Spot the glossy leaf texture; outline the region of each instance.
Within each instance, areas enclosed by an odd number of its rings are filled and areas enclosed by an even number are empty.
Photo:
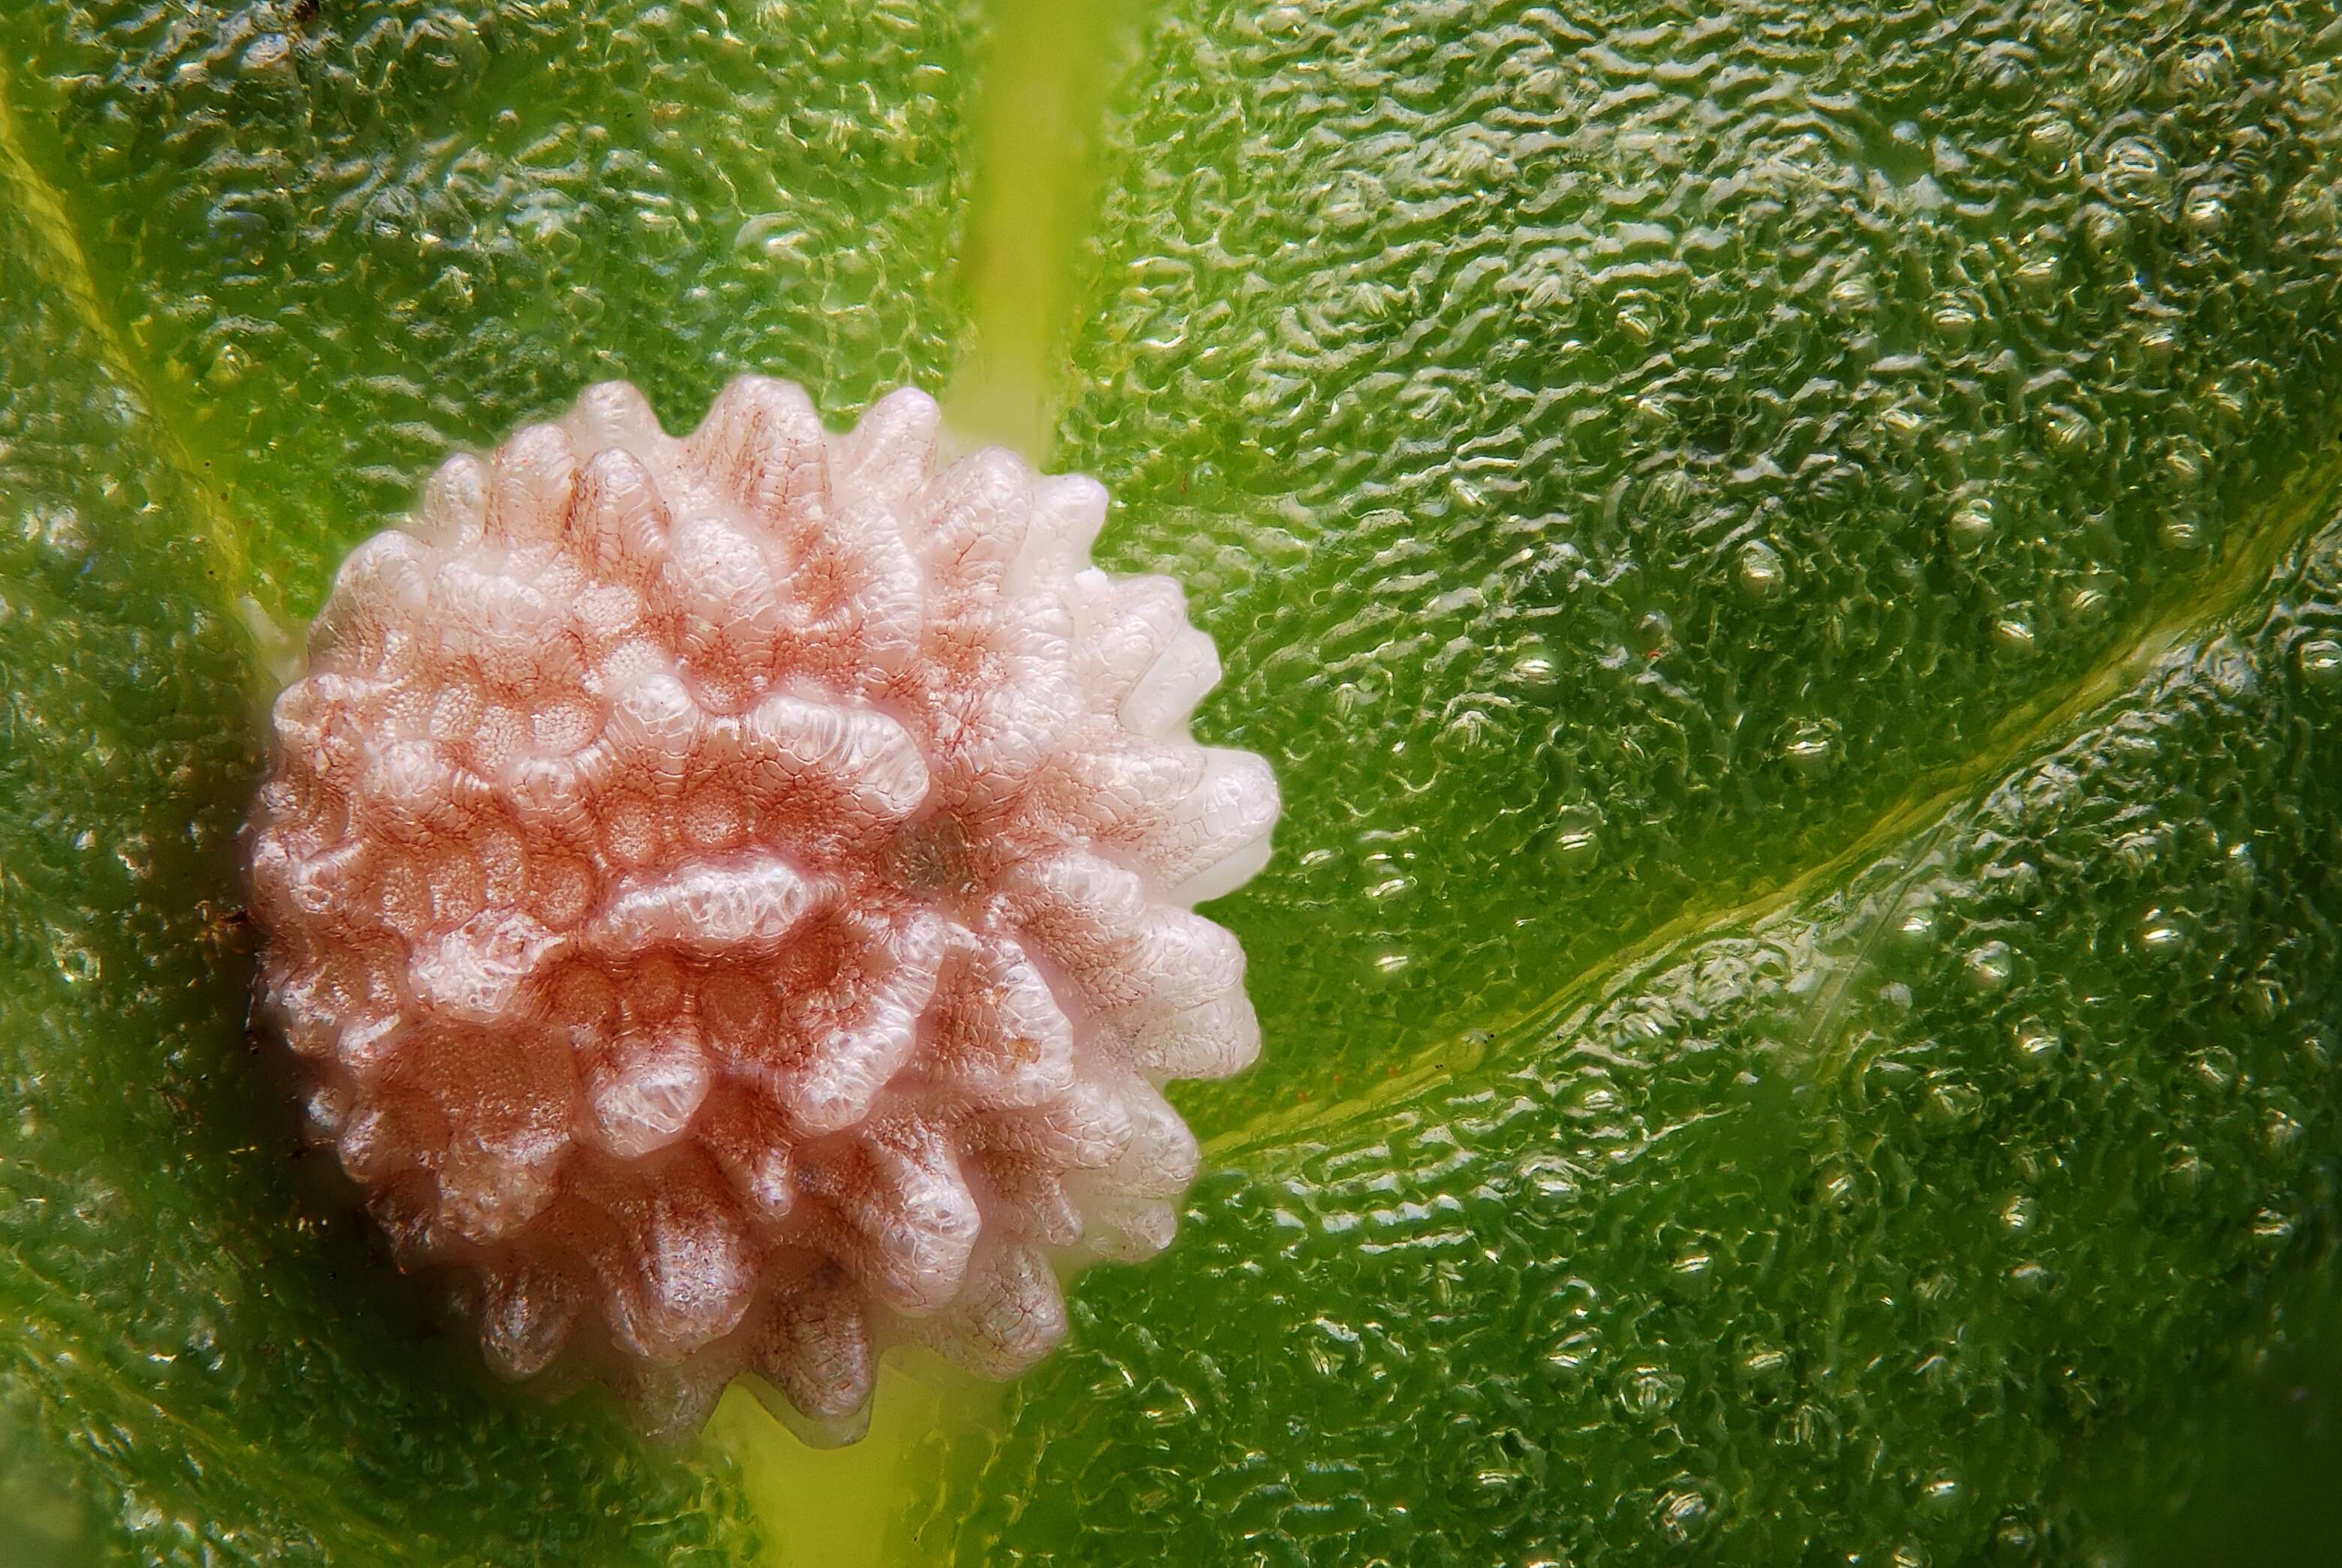
[[[2163,623],[2228,591],[2285,528],[2270,491],[2328,444],[2342,302],[2342,142],[2331,105],[2335,43],[2295,7],[1956,5],[1837,8],[1766,5],[1186,6],[1163,21],[1132,84],[1075,350],[1065,445],[1124,501],[1119,559],[1188,573],[1230,666],[1217,710],[1296,782],[1276,868],[1226,910],[1260,965],[1286,980],[1262,999],[1284,1099],[1346,1094],[1460,1030],[1521,1012],[1656,929],[1688,926],[1830,862],[1878,824],[1991,766]],[[1231,1121],[1260,1085],[1238,1082],[1194,1102]]]
[[[1047,467],[1097,472],[1116,498],[1107,564],[1179,575],[1230,671],[1205,728],[1276,761],[1289,809],[1271,870],[1213,912],[1245,939],[1267,1050],[1246,1077],[1182,1092],[1211,1165],[1165,1259],[1080,1280],[1071,1343],[992,1408],[964,1395],[866,1506],[894,1562],[2056,1561],[2132,1543],[2231,1437],[2245,1373],[2330,1301],[2336,1218],[2334,785],[2342,656],[2334,431],[2342,285],[2342,34],[2331,7],[2273,5],[1316,4],[1166,3],[1143,17],[1109,126]],[[802,1540],[718,1446],[647,1452],[598,1405],[546,1409],[486,1390],[323,1181],[302,1175],[277,1086],[241,1036],[248,962],[231,872],[276,620],[305,618],[343,551],[405,508],[432,465],[620,374],[685,425],[737,369],[796,377],[840,420],[898,381],[943,386],[976,336],[954,265],[966,240],[985,17],[926,4],[28,4],[0,16],[0,630],[10,706],[0,756],[1,1057],[15,1087],[0,1168],[7,1421],[92,1504],[86,1539],[165,1561],[731,1561]],[[800,1456],[736,1422],[765,1472]]]
[[[1268,1079],[1188,1092],[1220,1162],[1160,1274],[1083,1283],[1073,1351],[1017,1387],[1001,1421],[935,1444],[904,1547],[968,1562],[1157,1559],[1292,1563],[2053,1561],[2144,1547],[2217,1448],[2242,1375],[2321,1310],[2335,1232],[2331,968],[2337,817],[2317,760],[2332,742],[2337,179],[2333,16],[2273,6],[1180,6],[1157,25],[1126,95],[1062,432],[1124,500],[1121,559],[1189,570],[1229,659],[1223,733],[1276,759],[1292,804],[1269,874],[1219,907],[1259,966]]]

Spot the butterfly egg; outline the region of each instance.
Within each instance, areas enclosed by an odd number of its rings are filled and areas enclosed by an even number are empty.
[[[509,1379],[600,1377],[660,1436],[695,1431],[736,1375],[810,1441],[849,1441],[863,1430],[880,1353],[916,1342],[987,1377],[1012,1377],[1047,1353],[1065,1328],[1059,1277],[1082,1261],[1159,1251],[1197,1156],[1162,1083],[1239,1070],[1259,1045],[1235,940],[1189,910],[1258,869],[1280,802],[1260,758],[1197,746],[1187,722],[1219,667],[1167,579],[1114,579],[1088,564],[1106,496],[1093,480],[1037,475],[1000,449],[939,462],[934,401],[899,390],[836,437],[793,384],[741,377],[687,438],[666,436],[635,387],[606,383],[485,457],[453,457],[427,487],[415,523],[359,546],[316,620],[305,669],[277,702],[275,754],[251,827],[254,904],[265,930],[262,1010],[297,1054],[312,1136],[334,1147],[407,1268],[451,1271],[473,1309],[487,1364]]]

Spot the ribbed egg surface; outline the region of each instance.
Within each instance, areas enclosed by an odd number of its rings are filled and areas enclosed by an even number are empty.
[[[1186,721],[1219,668],[1168,578],[1113,579],[1087,564],[1106,498],[1091,479],[1038,476],[999,449],[938,464],[935,403],[900,390],[835,437],[794,384],[742,377],[688,438],[668,437],[632,386],[590,387],[565,417],[441,467],[411,528],[375,536],[346,561],[312,633],[307,670],[275,706],[275,755],[251,829],[254,907],[266,928],[263,1010],[305,1067],[309,1127],[363,1188],[404,1267],[445,1269],[462,1284],[490,1364],[509,1378],[605,1378],[654,1432],[694,1430],[736,1373],[755,1372],[800,1432],[835,1442],[858,1433],[884,1347],[914,1340],[987,1377],[1014,1376],[1063,1333],[1057,1270],[1084,1257],[1143,1258],[1166,1245],[1197,1149],[1158,1086],[1239,1070],[1258,1049],[1236,941],[1189,907],[1237,886],[1265,861],[1279,796],[1259,757],[1196,745]]]

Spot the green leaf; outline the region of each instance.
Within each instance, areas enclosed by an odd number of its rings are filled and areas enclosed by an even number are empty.
[[[2249,1367],[2331,1313],[2337,1216],[2336,770],[2342,668],[2335,357],[2342,312],[2342,33],[2327,5],[1686,5],[1168,3],[1145,18],[1094,164],[1078,124],[1122,44],[1104,9],[824,3],[150,5],[36,0],[0,18],[0,1047],[15,1117],[0,1143],[0,1399],[41,1551],[98,1541],[160,1561],[738,1560],[1121,1562],[2057,1560],[2134,1543],[2237,1442]],[[1253,1073],[1183,1094],[1214,1162],[1166,1260],[1083,1277],[1073,1344],[1003,1396],[895,1377],[866,1446],[815,1457],[737,1404],[691,1451],[647,1453],[599,1402],[549,1409],[489,1389],[295,1148],[265,1058],[246,1050],[233,863],[275,624],[311,614],[342,551],[401,511],[433,463],[621,374],[680,424],[741,368],[796,376],[841,419],[896,382],[957,383],[980,424],[1050,395],[1059,466],[1098,472],[1117,496],[1108,563],[1179,575],[1230,670],[1206,727],[1275,760],[1289,805],[1271,870],[1215,911],[1245,939],[1268,1045]],[[1095,233],[1070,274],[1060,252],[1094,184]]]
[[[1182,1099],[1221,1139],[1165,1266],[1084,1282],[1075,1348],[1012,1390],[1003,1416],[931,1447],[903,1539],[956,1561],[1563,1562],[2050,1559],[2140,1541],[2199,1475],[2237,1375],[2329,1295],[2336,1218],[2334,799],[2319,778],[2335,717],[2335,330],[2342,317],[2332,19],[2251,5],[2142,9],[1356,5],[1173,7],[1125,95],[1062,429],[1123,502],[1116,562],[1180,571],[1227,656],[1220,733],[1276,759],[1290,805],[1272,869],[1217,910],[1246,940],[1269,1047],[1261,1073]]]
[[[1226,653],[1223,733],[1276,759],[1291,804],[1272,871],[1220,909],[1254,955],[1278,1100],[1352,1094],[1468,1028],[1515,1018],[1658,929],[1689,930],[1825,866],[1945,791],[1977,783],[2181,615],[2245,591],[2300,518],[2267,502],[2332,436],[2342,144],[2331,114],[2333,43],[2267,6],[2150,7],[2133,18],[2069,7],[1907,6],[1879,15],[1745,0],[1652,21],[1646,6],[1182,5],[1161,22],[1127,93],[1065,421],[1068,462],[1097,470],[1125,504],[1116,561],[1181,572]],[[1223,1123],[1257,1105],[1264,1086],[1240,1080],[1189,1099]]]

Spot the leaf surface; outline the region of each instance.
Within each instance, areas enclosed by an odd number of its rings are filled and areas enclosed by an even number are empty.
[[[1270,872],[1216,910],[1245,938],[1268,1049],[1250,1075],[1183,1095],[1214,1159],[1168,1258],[1081,1281],[1073,1344],[997,1401],[908,1389],[852,1486],[736,1409],[720,1443],[649,1454],[598,1404],[550,1410],[486,1389],[294,1148],[265,1060],[247,1050],[232,859],[280,623],[311,614],[341,553],[404,509],[435,461],[622,374],[680,426],[737,369],[793,375],[839,420],[899,381],[943,387],[977,347],[966,286],[978,65],[1017,78],[966,5],[37,4],[0,20],[0,656],[9,701],[0,750],[0,1050],[20,1113],[0,1141],[0,1402],[92,1507],[42,1532],[175,1561],[725,1561],[826,1552],[824,1513],[862,1516],[885,1561],[1614,1562],[2064,1555],[2127,1539],[2231,1437],[2240,1374],[2329,1300],[2336,1222],[2334,677],[2342,670],[2334,430],[2342,158],[2331,7],[1996,5],[1168,4],[1148,15],[1116,104],[1063,351],[1054,467],[1096,471],[1116,493],[1108,564],[1178,575],[1229,668],[1206,726],[1276,761],[1290,808]]]
[[[1269,1046],[1260,1077],[1186,1092],[1219,1161],[1162,1274],[1086,1280],[1075,1349],[1014,1389],[1002,1419],[936,1444],[905,1539],[962,1561],[1526,1562],[2026,1560],[2144,1545],[2229,1432],[2238,1375],[2321,1310],[2334,1238],[2332,802],[2318,778],[2332,724],[2337,175],[2331,17],[2272,7],[1176,5],[1127,87],[1061,429],[1125,503],[1116,558],[1184,574],[1228,658],[1222,733],[1276,759],[1290,806],[1270,871],[1218,908],[1246,940]]]

